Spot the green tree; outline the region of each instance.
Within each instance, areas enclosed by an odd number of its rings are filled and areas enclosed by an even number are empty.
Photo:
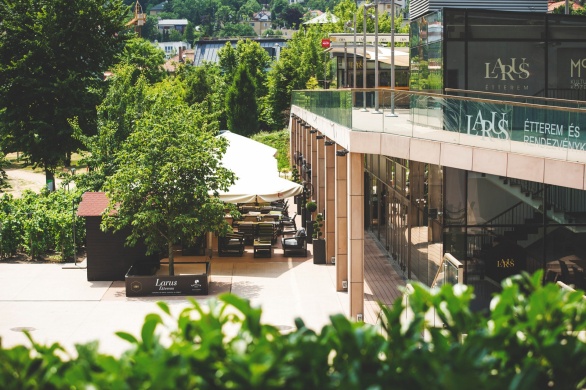
[[[228,23],[224,24],[217,34],[218,37],[247,37],[256,36],[256,32],[254,31],[253,27],[247,24],[237,23]]]
[[[55,168],[65,162],[77,145],[68,122],[69,118],[78,117],[80,127],[86,133],[95,133],[95,108],[100,99],[100,92],[103,86],[102,74],[111,66],[125,39],[122,33],[129,9],[119,0],[104,1],[72,0],[37,1],[31,0],[14,0],[0,2],[0,102],[0,136],[7,151],[22,151],[26,159],[34,165],[43,167],[48,181],[53,180]]]
[[[220,67],[226,78],[226,82],[231,85],[233,76],[237,68],[238,64],[238,57],[236,51],[229,41],[218,51],[219,63]]]
[[[108,82],[109,88],[106,97],[98,107],[98,127],[97,134],[90,136],[84,135],[75,121],[71,121],[76,134],[83,146],[81,164],[85,165],[90,169],[87,174],[66,177],[66,180],[75,180],[77,187],[87,191],[102,191],[106,179],[117,171],[118,167],[114,157],[134,128],[136,122],[148,108],[148,102],[144,99],[149,84],[146,77],[142,74],[141,70],[129,64],[117,66],[114,70],[114,74]]]
[[[238,64],[247,68],[254,81],[257,91],[257,98],[264,96],[267,92],[266,88],[267,70],[269,67],[271,59],[269,55],[265,49],[261,47],[259,43],[248,39],[238,41],[236,50],[238,58]]]
[[[247,68],[244,64],[240,64],[237,70],[231,86],[228,90],[226,97],[226,104],[227,126],[230,131],[246,136],[250,136],[258,131],[257,99],[250,98],[256,96],[256,86],[253,78]]]
[[[8,179],[6,172],[4,169],[8,164],[8,162],[2,154],[0,151],[0,193],[2,193],[4,189],[6,189],[10,187],[10,186],[7,181]]]
[[[291,92],[298,89],[305,89],[308,81],[312,78],[323,81],[325,69],[330,69],[324,62],[330,60],[324,57],[320,39],[327,37],[329,32],[336,27],[330,26],[311,26],[295,34],[292,39],[288,41],[287,46],[281,49],[279,61],[274,64],[268,75],[267,86],[268,84],[267,102],[272,120],[271,125],[278,128],[284,126],[289,115]]]
[[[248,0],[239,10],[238,14],[240,20],[249,20],[249,19],[253,14],[262,10],[262,7],[257,0]]]
[[[151,42],[159,39],[158,20],[157,16],[147,15],[146,22],[141,28],[141,37]]]
[[[125,43],[124,48],[118,57],[119,63],[123,65],[127,64],[137,69],[151,84],[162,80],[167,75],[163,68],[165,61],[165,55],[164,51],[157,47],[152,45],[149,41],[139,38],[134,38]]]
[[[190,22],[189,21],[185,29],[183,37],[183,40],[189,43],[189,44],[193,44],[194,42],[195,36],[195,32],[193,24]]]
[[[107,181],[106,186],[110,205],[104,214],[103,227],[116,231],[126,227],[132,228],[127,242],[132,245],[142,238],[151,253],[168,251],[170,276],[174,274],[173,245],[181,240],[191,240],[205,232],[225,233],[231,228],[224,219],[225,204],[212,194],[227,190],[234,181],[234,174],[221,166],[221,159],[226,150],[226,141],[217,136],[217,124],[211,121],[199,107],[186,105],[174,80],[167,80],[152,88],[147,97],[150,101],[149,108],[136,122],[132,132],[116,155],[117,171]],[[116,210],[115,216],[111,214],[111,210]]]

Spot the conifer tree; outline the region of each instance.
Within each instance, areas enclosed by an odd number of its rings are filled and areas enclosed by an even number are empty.
[[[256,86],[247,68],[243,64],[239,65],[232,83],[227,93],[226,100],[226,112],[228,129],[233,132],[245,136],[252,135],[258,131],[257,101],[256,98]]]

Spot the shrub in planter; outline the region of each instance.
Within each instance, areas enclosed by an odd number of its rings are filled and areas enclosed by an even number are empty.
[[[317,213],[316,219],[313,223],[312,241],[313,245],[313,264],[326,264],[325,241],[322,237],[323,220],[323,216],[321,213]]]
[[[305,208],[307,213],[305,218],[306,218],[307,239],[309,243],[311,243],[313,239],[313,224],[312,213],[314,213],[317,209],[317,204],[315,201],[311,200],[306,202]]]

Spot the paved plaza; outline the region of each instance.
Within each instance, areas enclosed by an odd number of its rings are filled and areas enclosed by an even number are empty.
[[[263,309],[262,321],[287,329],[293,326],[295,318],[301,317],[308,327],[317,330],[329,322],[329,316],[336,313],[349,314],[348,292],[336,292],[335,279],[335,265],[314,265],[310,254],[308,258],[285,257],[277,249],[270,259],[253,258],[252,248],[247,248],[244,257],[212,258],[212,281],[208,296],[190,297],[155,297],[127,298],[123,281],[87,282],[87,273],[82,262],[77,269],[71,269],[72,264],[0,264],[0,335],[3,347],[29,343],[22,330],[29,329],[35,341],[42,343],[60,342],[71,353],[75,344],[99,340],[101,352],[118,355],[129,347],[128,343],[116,336],[114,332],[122,330],[138,336],[146,313],[160,312],[155,302],[165,300],[175,314],[190,305],[188,298],[194,298],[203,304],[223,293],[230,292],[245,298]],[[400,294],[398,289],[404,282],[371,238],[365,241],[366,253],[365,276],[365,322],[375,323],[378,301],[390,303]]]

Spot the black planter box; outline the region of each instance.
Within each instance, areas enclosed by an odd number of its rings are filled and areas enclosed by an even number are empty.
[[[207,262],[187,263],[174,263],[175,275],[171,276],[159,272],[159,268],[153,265],[134,265],[128,271],[125,278],[126,293],[126,297],[152,296],[179,296],[202,295],[208,295],[208,291],[211,280],[211,263]],[[186,270],[197,270],[193,273],[180,272],[182,268]]]
[[[316,264],[326,264],[326,251],[325,240],[323,239],[314,239],[312,243],[313,245],[313,263]]]

